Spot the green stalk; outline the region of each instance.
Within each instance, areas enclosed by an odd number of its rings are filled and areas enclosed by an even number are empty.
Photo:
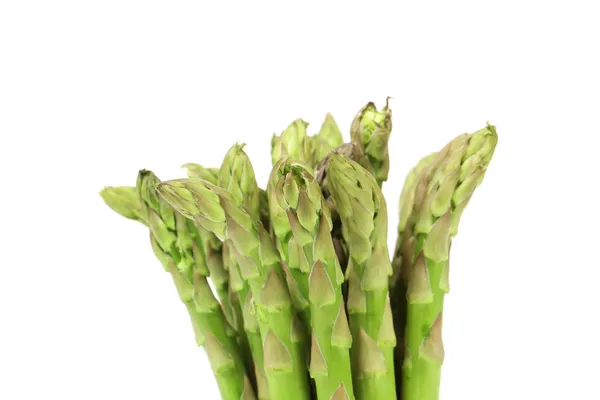
[[[311,353],[309,372],[315,381],[318,399],[354,399],[349,349],[352,343],[352,338],[348,325],[341,287],[344,277],[334,247],[331,235],[332,225],[331,215],[323,197],[320,188],[311,173],[311,169],[302,163],[284,157],[275,166],[271,175],[268,189],[273,228],[278,240],[279,250],[291,273],[287,278],[290,291],[296,307],[302,309],[302,315],[310,320],[305,324],[312,328]]]
[[[244,367],[243,360],[239,356],[234,358],[231,354],[239,354],[239,348],[235,338],[235,332],[228,323],[218,301],[212,293],[205,276],[195,273],[191,282],[176,266],[171,262],[169,268],[182,301],[186,306],[194,327],[197,344],[203,346],[208,356],[211,367],[215,375],[222,399],[239,399],[241,390],[243,399],[256,399],[249,377],[245,375],[241,387],[237,372]]]
[[[307,400],[310,394],[304,359],[304,348],[292,305],[289,293],[282,276],[280,259],[268,233],[257,218],[252,218],[239,201],[226,190],[203,180],[182,179],[163,183],[158,186],[157,190],[163,198],[177,210],[187,217],[192,219],[224,240],[231,242],[231,248],[239,265],[242,278],[248,282],[253,295],[253,303],[251,307],[256,315],[263,341],[264,363],[271,398],[276,399]]]
[[[223,399],[227,400],[240,399],[251,400],[255,399],[254,391],[247,376],[238,347],[232,336],[233,331],[227,322],[203,275],[205,267],[204,259],[196,257],[200,254],[193,250],[194,242],[189,232],[188,227],[172,208],[155,196],[153,188],[159,181],[150,171],[140,171],[137,188],[105,188],[100,194],[112,209],[131,219],[137,220],[150,227],[150,240],[154,253],[165,269],[173,278],[182,301],[186,306],[191,319],[198,345],[204,347],[209,359]]]
[[[210,272],[211,279],[220,298],[228,320],[237,332],[237,339],[253,386],[259,400],[269,400],[269,395],[262,365],[262,346],[259,332],[245,329],[243,314],[243,305],[249,290],[247,284],[240,278],[238,267],[230,252],[229,245],[222,242],[211,232],[187,218],[188,222],[196,226],[204,253],[209,255],[207,268]],[[184,165],[190,178],[204,179],[214,184],[230,185],[229,180],[225,180],[225,174],[232,174],[233,180],[241,181],[242,175],[231,170],[244,170],[243,165],[237,168],[232,166],[232,160],[236,155],[237,150],[243,147],[235,145],[227,154],[220,169],[206,168],[200,165],[189,163]],[[251,180],[254,180],[254,173],[250,165]],[[254,196],[248,196],[247,199],[254,199]]]
[[[349,264],[345,273],[349,283],[347,305],[353,339],[353,346],[351,350],[355,393],[358,400],[382,400],[393,399],[396,395],[394,369],[394,348],[396,344],[390,303],[388,295],[388,277],[392,274],[387,245],[387,215],[386,204],[380,189],[373,176],[356,162],[334,153],[330,157],[327,173],[329,189],[342,223],[342,233],[349,252]]]
[[[257,184],[253,167],[247,155],[243,150],[244,145],[236,144],[229,149],[218,172],[218,182],[220,186],[228,191],[235,199],[238,204],[242,204],[252,218],[261,220],[261,209],[264,193],[262,193]],[[266,400],[270,398],[264,370],[264,361],[262,343],[259,329],[256,323],[243,324],[244,318],[243,309],[245,304],[250,304],[252,294],[248,282],[241,278],[239,266],[234,256],[234,251],[231,247],[231,242],[226,241],[223,245],[223,250],[227,253],[224,259],[228,267],[231,292],[231,296],[235,301],[235,310],[241,323],[240,327],[245,330],[245,335],[255,366],[257,394],[260,400]],[[246,315],[250,318],[254,316]]]
[[[413,234],[414,219],[420,209],[428,181],[419,178],[427,175],[437,160],[437,152],[423,158],[408,174],[403,187],[400,200],[400,211],[397,240],[392,264],[393,268],[393,275],[390,280],[390,292],[395,330],[399,344],[395,349],[395,364],[397,392],[398,398],[402,399],[402,375],[406,344],[405,337],[407,314],[407,299],[406,294],[408,287],[408,276],[413,262],[416,243]]]
[[[225,262],[229,264],[228,270],[230,275],[230,293],[232,298],[236,305],[236,317],[245,333],[246,339],[248,343],[251,360],[255,374],[255,380],[254,384],[259,400],[269,400],[270,396],[264,370],[264,364],[262,342],[260,332],[256,318],[252,310],[252,295],[248,283],[242,279],[236,259],[233,255],[230,242],[225,242],[223,246],[223,254]]]
[[[254,391],[248,378],[241,353],[235,338],[235,332],[228,323],[223,312],[206,281],[206,276],[210,269],[211,259],[214,255],[204,251],[199,252],[192,234],[194,228],[192,224],[188,224],[185,218],[156,195],[155,188],[160,182],[154,174],[148,171],[141,171],[138,177],[138,192],[148,218],[154,252],[162,260],[167,260],[167,270],[171,273],[181,298],[190,314],[195,330],[197,341],[203,344],[218,384],[223,400],[244,398],[255,399]]]
[[[406,319],[402,387],[403,398],[409,400],[438,400],[442,365],[444,358],[442,335],[443,303],[445,294],[449,292],[449,253],[452,237],[456,235],[460,217],[474,190],[481,182],[491,159],[497,142],[497,135],[494,127],[490,125],[470,135],[466,134],[458,136],[440,151],[423,159],[408,176],[401,199],[399,237],[396,250],[394,278],[391,283],[395,297],[405,296],[407,302],[401,302],[394,312],[399,320]]]
[[[360,164],[374,175],[379,186],[381,187],[383,183],[388,177],[390,163],[389,159],[388,144],[390,135],[392,130],[391,111],[388,106],[389,97],[385,106],[380,112],[376,107],[374,103],[370,102],[361,109],[355,117],[351,125],[351,138],[352,142],[363,156],[360,160]]]
[[[341,229],[341,223],[338,212],[331,197],[327,176],[327,172],[331,155],[335,153],[355,161],[360,161],[363,156],[359,149],[353,143],[345,143],[331,150],[329,154],[322,159],[316,166],[314,175],[316,180],[320,186],[321,190],[331,214],[333,223],[332,236],[338,259],[340,263],[342,270],[345,274],[348,262],[347,246],[344,241]],[[347,297],[347,285],[343,285],[343,289],[344,297]]]

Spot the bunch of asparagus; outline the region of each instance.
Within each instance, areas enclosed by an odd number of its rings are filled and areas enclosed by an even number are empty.
[[[351,125],[351,142],[344,144],[340,129],[329,113],[317,134],[307,136],[308,123],[298,118],[279,135],[274,135],[271,142],[272,170],[266,190],[259,189],[250,160],[239,143],[228,151],[219,169],[186,163],[188,178],[161,182],[151,171],[140,170],[135,187],[105,187],[99,194],[115,212],[148,226],[152,250],[171,277],[190,316],[197,344],[205,349],[223,400],[300,400],[390,400],[438,400],[444,349],[441,336],[444,295],[449,292],[449,251],[462,214],[475,189],[481,183],[497,143],[496,129],[490,125],[474,133],[457,136],[440,150],[421,159],[406,178],[400,199],[398,237],[392,260],[388,250],[387,206],[380,187],[388,178],[389,165],[388,142],[392,130],[391,111],[387,104],[380,110],[370,102],[358,112]]]

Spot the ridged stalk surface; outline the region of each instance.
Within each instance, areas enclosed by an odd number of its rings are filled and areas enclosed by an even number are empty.
[[[394,297],[406,300],[395,304],[394,312],[398,330],[404,325],[405,335],[402,347],[402,395],[405,400],[438,400],[442,365],[444,358],[444,348],[442,340],[443,304],[445,294],[449,292],[449,254],[452,237],[456,235],[460,218],[475,189],[481,182],[494,151],[497,141],[495,127],[489,126],[471,135],[467,134],[458,136],[440,151],[422,159],[407,177],[401,198],[399,232],[394,261],[394,278],[391,283]]]
[[[331,236],[332,224],[331,216],[318,184],[312,175],[312,169],[299,161],[283,158],[275,166],[271,174],[268,190],[272,220],[271,224],[278,240],[278,248],[287,267],[287,281],[296,307],[301,310],[311,330],[310,375],[315,380],[318,399],[354,399],[350,357],[349,350],[352,344],[352,338],[349,328],[341,288],[344,278],[335,250]]]
[[[346,273],[349,285],[348,289],[347,306],[353,339],[353,345],[351,350],[355,392],[357,400],[382,400],[393,399],[396,395],[394,369],[394,348],[396,344],[390,303],[388,295],[388,280],[392,272],[387,245],[387,213],[385,201],[375,178],[363,167],[339,154],[331,154],[327,170],[327,177],[329,189],[342,223],[342,234],[349,252],[349,262]]]
[[[238,263],[241,277],[248,281],[252,294],[251,312],[255,315],[260,329],[263,342],[264,363],[271,399],[281,399],[304,400],[309,398],[310,394],[305,364],[303,336],[297,322],[289,293],[282,274],[279,255],[268,233],[256,218],[252,218],[239,201],[226,190],[203,180],[184,179],[166,182],[158,186],[158,191],[163,198],[177,210],[187,217],[193,219],[203,227],[213,232],[223,240],[231,243],[231,249]]]
[[[122,214],[126,208],[130,208],[129,218],[138,220],[149,226],[152,249],[163,266],[172,276],[181,300],[186,306],[193,326],[197,344],[205,349],[219,388],[222,398],[227,400],[240,399],[251,400],[255,399],[254,391],[246,373],[241,354],[236,342],[233,330],[226,319],[206,280],[206,260],[203,253],[196,248],[197,240],[193,225],[155,195],[154,187],[160,182],[150,171],[140,171],[134,197],[131,190],[127,190],[125,199],[123,189],[119,189],[120,198],[115,198],[115,193],[107,197],[106,193],[110,188],[104,190],[102,196],[113,209]],[[114,202],[120,202],[120,206],[115,206]],[[138,218],[132,218],[136,213]]]
[[[264,362],[261,336],[256,319],[251,313],[252,294],[248,282],[242,278],[231,242],[227,241],[223,244],[225,264],[229,273],[230,293],[236,316],[239,323],[238,329],[245,331],[245,335],[254,364],[255,377],[257,386],[257,395],[260,400],[270,399],[264,368]],[[261,192],[257,184],[253,167],[247,155],[243,150],[244,145],[236,144],[227,152],[218,173],[218,184],[232,195],[238,204],[241,204],[252,218],[258,221],[261,217]]]

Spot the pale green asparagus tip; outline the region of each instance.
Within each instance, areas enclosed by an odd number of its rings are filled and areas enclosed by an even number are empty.
[[[282,157],[275,165],[271,173],[269,180],[269,210],[271,221],[271,225],[276,235],[283,238],[291,229],[286,210],[290,207],[297,207],[300,196],[300,192],[308,193],[313,200],[319,198],[321,194],[319,187],[310,174],[310,167],[301,161],[294,160],[288,157]]]
[[[414,168],[408,173],[403,186],[399,202],[399,220],[398,231],[403,233],[413,213],[417,203],[421,204],[425,195],[425,187],[423,187],[422,174],[428,172],[437,156],[437,153],[432,153],[427,156],[422,158]]]
[[[147,217],[147,222],[151,232],[159,246],[166,252],[171,253],[175,250],[177,240],[175,216],[174,210],[166,203],[158,198],[156,194],[156,186],[161,182],[151,171],[145,170],[141,170],[138,175],[137,184],[137,189],[138,195],[141,200],[142,211]],[[172,254],[176,259],[178,254]]]
[[[375,194],[377,185],[372,175],[357,163],[333,152],[330,157],[328,168],[328,182],[331,188],[331,192],[335,194],[335,203],[342,220],[348,223],[342,226],[348,237],[348,246],[353,258],[359,262],[362,262],[371,256],[372,246],[371,240],[374,229],[374,215],[379,207],[381,199]]]
[[[279,136],[274,134],[271,143],[271,152],[273,166],[282,156],[288,156],[294,159],[306,161],[308,156],[305,152],[305,139],[307,136],[307,131],[308,123],[300,119],[295,119]]]
[[[437,194],[432,202],[426,202],[431,208],[430,212],[435,216],[441,216],[452,205],[456,207],[468,201],[476,188],[480,185],[489,164],[494,153],[498,138],[495,127],[489,124],[484,128],[470,135],[468,134],[459,135],[444,147],[437,155],[437,159],[433,161],[430,180],[427,189],[427,193],[431,193],[434,188]]]
[[[351,125],[351,140],[361,151],[365,155],[366,159],[361,161],[361,165],[373,173],[379,185],[387,180],[389,171],[389,158],[388,145],[389,139],[392,129],[392,113],[389,107],[389,96],[386,100],[386,105],[379,111],[374,103],[370,102],[361,109],[355,117]]]
[[[333,148],[339,146],[343,143],[343,138],[339,127],[331,113],[327,113],[319,131],[317,135],[321,142],[326,143],[329,147]]]
[[[135,187],[122,186],[118,187],[106,187],[99,192],[100,195],[106,204],[114,211],[126,218],[146,224],[146,219],[142,211],[141,202]]]
[[[453,213],[453,225],[458,222],[460,215],[474,191],[481,182],[494,153],[498,138],[495,127],[489,124],[485,127],[472,134],[463,134],[456,137],[437,153],[433,153],[422,159],[409,173],[405,181],[400,200],[400,211],[399,232],[404,231],[409,220],[414,213],[421,214],[421,207],[427,207],[424,211],[438,217],[442,215],[453,205],[458,212]]]
[[[160,183],[155,189],[161,197],[177,211],[186,217],[192,219],[205,229],[216,234],[221,240],[225,240],[226,222],[226,211],[236,216],[243,214],[240,218],[248,219],[247,214],[243,213],[240,205],[226,190],[201,179],[180,179]],[[221,199],[227,199],[226,203],[230,209],[225,210],[221,203]]]
[[[136,185],[138,195],[141,201],[142,209],[152,209],[159,213],[160,209],[160,203],[158,198],[155,192],[155,188],[161,181],[156,177],[154,173],[148,170],[140,170],[138,174]]]
[[[245,206],[250,215],[254,218],[258,218],[260,210],[260,190],[256,181],[255,174],[252,164],[248,156],[243,149],[246,144],[234,144],[227,153],[219,170],[218,179],[218,185],[225,189],[235,198],[236,202]]]
[[[193,163],[187,163],[181,166],[187,169],[187,174],[189,178],[203,179],[217,185],[218,175],[219,169],[215,168],[206,168],[201,165]]]
[[[339,127],[331,114],[327,113],[325,118],[318,133],[313,136],[309,136],[307,144],[308,148],[307,152],[310,154],[311,160],[311,164],[315,166],[333,149],[343,144],[343,138]]]

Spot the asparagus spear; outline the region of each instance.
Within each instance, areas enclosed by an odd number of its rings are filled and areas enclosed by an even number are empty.
[[[349,263],[346,273],[349,283],[347,305],[353,339],[353,346],[351,350],[355,392],[357,400],[392,399],[396,395],[393,356],[396,339],[394,332],[391,309],[388,293],[388,277],[392,272],[387,245],[387,215],[386,204],[380,189],[373,176],[357,163],[333,152],[330,156],[327,174],[328,186],[342,223],[342,233],[349,252]]]
[[[407,276],[400,276],[400,274],[409,272],[413,257],[415,241],[413,236],[412,225],[408,223],[420,209],[423,199],[424,187],[420,184],[416,203],[415,198],[420,175],[426,176],[435,163],[437,153],[432,153],[422,159],[408,174],[403,187],[400,202],[400,221],[398,227],[398,236],[392,264],[393,268],[393,274],[390,280],[390,292],[395,330],[399,344],[395,349],[395,365],[397,398],[402,399],[402,374],[405,351],[405,338],[407,312],[406,308],[407,304],[406,293],[408,286]]]
[[[346,266],[346,255],[339,228],[338,219],[324,183],[328,154],[332,151],[347,154],[351,153],[355,157],[362,156],[358,148],[351,144],[342,144],[343,140],[340,130],[332,115],[328,113],[325,118],[318,133],[313,136],[307,136],[306,131],[307,123],[299,119],[294,121],[281,136],[274,136],[272,142],[272,161],[274,166],[282,157],[288,156],[292,159],[302,161],[315,168],[315,177],[323,189],[328,205],[333,211],[334,230],[333,235],[335,247],[343,270]],[[295,305],[301,309],[308,308],[307,303]],[[294,152],[284,151],[289,148],[298,150]],[[304,315],[305,323],[308,319],[308,315]]]
[[[205,266],[204,259],[197,253],[193,253],[191,265],[189,257],[181,255],[188,252],[190,242],[184,238],[187,227],[183,225],[175,212],[153,195],[152,186],[159,181],[150,171],[140,171],[137,188],[105,188],[100,195],[112,209],[129,218],[137,220],[150,227],[150,241],[155,254],[163,266],[172,276],[181,299],[186,306],[193,326],[197,344],[204,347],[207,354],[223,399],[255,399],[254,391],[244,369],[236,343],[231,338],[231,328],[228,324],[202,273]]]
[[[306,328],[310,328],[310,312],[308,294],[308,275],[312,266],[296,236],[292,235],[292,228],[288,218],[287,203],[280,201],[285,185],[286,195],[291,196],[298,196],[299,189],[290,174],[290,180],[286,186],[281,177],[287,173],[282,171],[282,165],[288,158],[284,157],[275,164],[268,183],[267,192],[270,222],[273,232],[276,238],[276,246],[282,259],[287,283],[294,306],[298,312]],[[308,236],[304,235],[301,239],[306,241]]]
[[[355,161],[359,161],[363,155],[357,147],[351,143],[345,143],[331,150],[329,154],[322,159],[317,165],[315,169],[315,178],[321,187],[322,193],[325,199],[331,214],[333,227],[332,232],[332,236],[338,259],[344,273],[346,272],[347,262],[348,262],[347,247],[344,241],[341,229],[341,223],[338,212],[332,200],[327,179],[327,173],[330,157],[332,153],[336,153]],[[346,296],[347,285],[343,286],[344,296]]]
[[[174,280],[182,301],[185,305],[196,328],[197,342],[203,343],[216,378],[223,399],[236,399],[241,397],[255,400],[255,395],[243,363],[243,359],[232,329],[206,281],[207,272],[212,273],[214,282],[216,267],[220,267],[220,259],[218,254],[205,247],[198,249],[197,243],[187,239],[186,235],[194,231],[194,226],[156,195],[155,188],[160,181],[151,172],[141,171],[138,178],[138,189],[143,206],[150,222],[151,237],[157,239],[152,242],[155,253],[165,252],[174,262],[168,263],[168,269]],[[173,232],[173,227],[176,239],[175,246],[167,240],[172,236],[166,232]],[[187,268],[190,257],[192,261],[192,269]],[[211,238],[204,234],[204,238]]]
[[[260,222],[251,216],[238,200],[226,190],[203,180],[184,179],[161,183],[157,188],[158,193],[177,210],[187,217],[192,219],[224,240],[231,242],[231,248],[239,265],[242,278],[248,281],[253,294],[254,303],[250,305],[254,312],[260,329],[263,342],[264,363],[271,399],[307,400],[310,395],[304,360],[302,333],[295,322],[295,315],[288,290],[281,275],[280,258],[268,234]]]
[[[399,270],[395,271],[399,284],[393,281],[395,297],[405,295],[407,302],[400,305],[407,308],[395,310],[399,321],[406,312],[405,347],[402,388],[403,398],[413,400],[438,400],[444,350],[442,339],[443,296],[449,291],[448,273],[451,238],[456,235],[460,217],[475,189],[481,182],[494,152],[497,141],[496,129],[489,125],[473,134],[463,134],[454,139],[440,151],[423,159],[408,176],[401,198],[400,220],[395,265]]]
[[[306,165],[288,158],[282,158],[275,166],[270,177],[268,190],[273,228],[278,240],[278,248],[291,273],[287,276],[288,284],[296,305],[310,321],[306,324],[312,328],[311,357],[309,370],[316,383],[318,399],[330,400],[337,392],[337,399],[354,399],[349,350],[352,340],[348,325],[341,287],[344,279],[336,254],[331,236],[332,223],[328,208],[317,183]]]
[[[252,165],[247,155],[243,150],[244,145],[236,144],[227,152],[218,174],[218,185],[226,189],[235,199],[238,204],[242,204],[251,217],[257,220],[261,218],[261,194],[256,181]],[[228,267],[231,285],[231,297],[234,303],[236,315],[240,322],[244,321],[243,314],[243,305],[251,304],[252,298],[249,283],[241,278],[239,268],[232,251],[230,242],[226,241],[223,245],[223,249],[226,254],[224,258]],[[264,370],[263,351],[261,338],[257,323],[253,315],[247,315],[247,321],[243,326],[255,365],[256,378],[258,383],[257,394],[260,400],[269,399],[268,385],[266,381]]]
[[[392,128],[391,111],[388,106],[389,98],[387,98],[385,107],[379,112],[374,103],[370,102],[361,109],[355,117],[351,125],[351,138],[352,142],[364,156],[360,160],[360,164],[368,170],[373,173],[380,187],[388,179],[389,163],[388,143]]]

